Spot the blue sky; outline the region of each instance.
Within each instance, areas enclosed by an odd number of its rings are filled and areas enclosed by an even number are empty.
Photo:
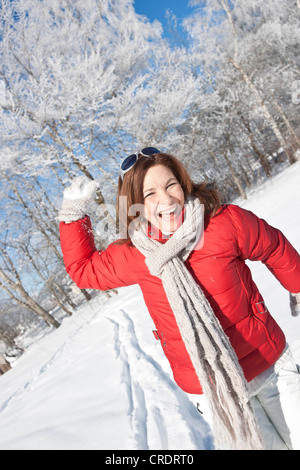
[[[166,23],[165,14],[168,9],[172,10],[177,17],[180,24],[180,20],[192,13],[194,9],[188,6],[188,0],[134,0],[134,6],[137,13],[148,17],[152,21],[157,18],[165,27]]]

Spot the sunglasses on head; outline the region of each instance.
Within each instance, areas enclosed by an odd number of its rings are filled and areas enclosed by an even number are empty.
[[[127,173],[134,165],[137,161],[140,154],[141,155],[145,157],[149,157],[160,152],[157,148],[151,147],[146,147],[139,151],[126,157],[123,161],[120,167],[120,175],[123,180],[123,178],[125,173]]]

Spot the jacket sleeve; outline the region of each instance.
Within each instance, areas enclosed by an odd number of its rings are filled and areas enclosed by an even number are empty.
[[[131,285],[136,283],[133,278],[132,270],[129,266],[129,262],[124,245],[119,246],[114,244],[109,245],[107,249],[100,252],[96,250],[90,218],[86,218],[67,224],[63,222],[60,223],[60,234],[61,246],[66,270],[72,279],[79,288],[85,288],[105,290]]]
[[[230,211],[235,227],[237,235],[237,248],[240,258],[263,262],[282,285],[289,291],[295,293],[300,292],[300,256],[296,250],[282,233],[281,231],[271,226],[265,221],[259,218],[251,212],[233,205],[230,205]]]

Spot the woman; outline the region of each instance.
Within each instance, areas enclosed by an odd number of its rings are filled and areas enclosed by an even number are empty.
[[[61,244],[67,271],[80,288],[110,289],[139,283],[150,314],[157,328],[155,335],[160,341],[172,369],[175,381],[187,393],[197,395],[204,393],[208,398],[212,411],[216,444],[220,448],[247,449],[286,449],[299,448],[300,388],[300,375],[287,347],[284,334],[268,311],[245,263],[246,259],[262,261],[287,290],[293,293],[293,313],[300,310],[300,257],[282,233],[248,211],[233,205],[221,205],[217,192],[203,184],[194,184],[180,162],[175,158],[150,147],[126,158],[121,166],[118,194],[119,208],[119,226],[123,238],[101,252],[96,251],[87,209],[96,189],[96,183],[79,178],[66,190],[60,215]]]

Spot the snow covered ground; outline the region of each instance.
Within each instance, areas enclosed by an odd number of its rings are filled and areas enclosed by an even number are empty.
[[[209,425],[210,417],[203,397],[201,403],[202,415],[197,411],[191,398],[179,389],[173,381],[168,363],[152,333],[154,327],[144,304],[138,286],[121,289],[118,295],[108,299],[102,294],[89,303],[83,304],[71,318],[66,318],[60,328],[40,338],[29,349],[15,364],[13,369],[0,378],[0,450],[32,449],[53,450],[59,449],[154,450],[190,450],[213,449],[213,442]],[[300,252],[300,161],[251,194],[247,201],[236,202],[281,229]],[[284,330],[297,362],[300,363],[300,317],[294,318],[290,315],[288,294],[261,263],[250,263],[255,280],[264,296],[270,311]]]

